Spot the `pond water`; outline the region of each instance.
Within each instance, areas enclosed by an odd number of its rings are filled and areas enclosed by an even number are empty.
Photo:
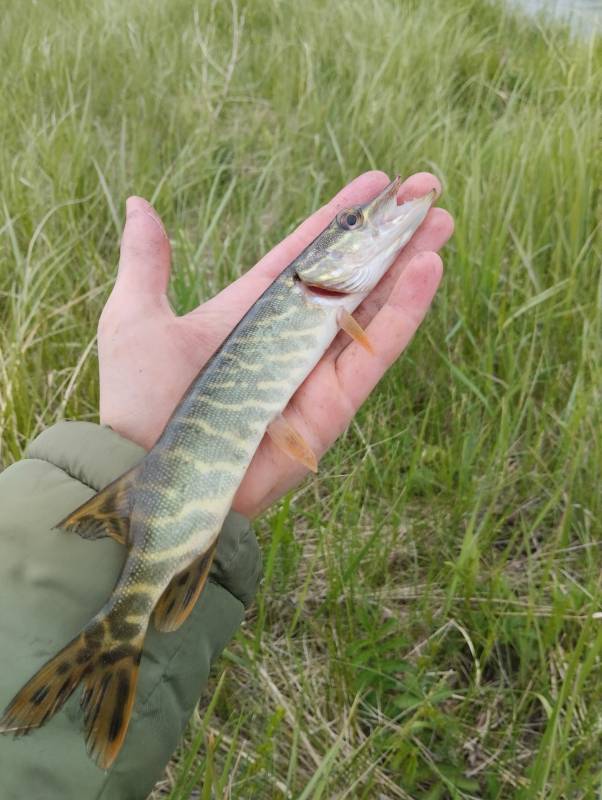
[[[519,7],[533,15],[544,13],[567,22],[576,33],[586,36],[602,33],[602,0],[509,0],[510,3]]]

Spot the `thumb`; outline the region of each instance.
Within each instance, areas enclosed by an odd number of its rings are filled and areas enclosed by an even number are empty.
[[[119,269],[115,292],[133,302],[148,300],[155,301],[164,296],[166,292],[170,273],[171,255],[170,243],[160,218],[149,202],[140,197],[132,196],[126,201],[126,220],[121,242]]]

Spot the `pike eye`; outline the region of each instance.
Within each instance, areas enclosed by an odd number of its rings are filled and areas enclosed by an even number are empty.
[[[364,220],[362,212],[359,208],[350,208],[340,212],[337,218],[337,221],[340,227],[349,230],[354,230],[360,228],[362,225]]]

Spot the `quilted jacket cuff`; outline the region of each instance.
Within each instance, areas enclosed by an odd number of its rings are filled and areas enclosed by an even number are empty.
[[[140,461],[146,454],[144,448],[120,435],[108,426],[80,421],[60,421],[42,432],[27,448],[26,457],[51,463],[75,480],[97,492]],[[224,587],[247,607],[254,598],[261,573],[261,558],[259,548],[248,519],[232,510],[224,521],[210,578]]]

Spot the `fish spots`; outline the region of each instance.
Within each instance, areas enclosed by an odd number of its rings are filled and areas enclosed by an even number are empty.
[[[237,387],[237,383],[231,379],[226,381],[213,381],[209,384],[212,389],[232,389]],[[238,385],[240,387],[240,382],[239,380]]]
[[[91,621],[90,625],[41,668],[13,699],[0,719],[0,730],[14,730],[23,735],[39,727],[59,711],[78,686],[82,684],[81,708],[85,722],[88,751],[101,767],[108,768],[118,753],[130,719],[146,626],[132,626],[133,637],[128,639],[110,636],[113,608],[109,607]]]
[[[91,709],[92,715],[89,725],[91,730],[93,730],[96,721],[100,712],[104,698],[112,679],[112,673],[108,672],[103,677],[98,690],[93,709]]]
[[[115,638],[130,638],[123,635],[123,630],[122,626],[131,623],[126,623],[127,618],[133,616],[139,616],[145,620],[153,604],[153,594],[155,587],[149,584],[144,589],[142,584],[133,580],[132,588],[125,593],[118,609],[116,608],[110,621],[110,629]],[[137,626],[139,631],[141,626]]]
[[[215,408],[221,411],[238,413],[246,411],[261,414],[273,409],[281,407],[281,402],[279,398],[273,399],[261,399],[256,396],[239,401],[231,399],[227,401],[214,399],[207,395],[205,395],[199,398],[199,403]]]
[[[260,391],[272,390],[277,389],[281,389],[288,386],[288,381],[284,378],[280,380],[274,379],[260,381],[257,383],[255,388]]]
[[[83,636],[86,646],[91,649],[97,649],[101,644],[104,637],[104,627],[101,621],[89,626],[84,632]]]
[[[241,434],[223,429],[216,429],[205,419],[195,416],[188,416],[184,423],[186,428],[195,430],[209,437],[208,444],[213,439],[218,447],[223,453],[224,442],[232,446],[232,451],[227,453],[231,458],[239,460],[243,458],[248,457],[251,453],[250,445],[254,443],[248,440],[256,432],[255,428],[245,424]]]
[[[288,363],[294,361],[300,362],[300,352],[296,349],[290,351],[286,351],[271,355],[271,361],[278,363]],[[305,368],[302,362],[289,367],[287,371],[294,373]]]
[[[201,556],[197,557],[184,571],[174,577],[164,592],[156,606],[154,614],[155,627],[160,631],[167,632],[175,630],[186,620],[198,598],[205,584],[214,555],[216,544],[215,539]]]
[[[279,323],[295,313],[296,310],[293,304],[287,303],[285,310],[279,313],[265,313],[254,321],[254,325],[262,327],[264,326],[268,327]],[[287,300],[290,289],[287,287],[286,294]]]
[[[189,605],[195,593],[196,589],[196,585],[193,583],[188,587],[183,599],[182,605],[184,609]]]
[[[112,675],[110,672],[106,672],[103,676],[100,686],[100,690],[99,703],[101,703],[112,679]]]
[[[155,516],[152,522],[156,525],[164,525],[168,524],[179,523],[187,517],[195,517],[204,520],[206,525],[211,523],[214,517],[222,512],[224,503],[222,497],[205,497],[196,498],[182,504],[181,503],[179,508],[174,508],[173,513],[164,514]],[[155,561],[156,554],[165,552],[172,548],[167,548],[164,550],[156,550],[148,554],[149,559]],[[182,542],[183,546],[187,547],[187,542]]]
[[[108,736],[110,743],[116,740],[118,736],[122,726],[123,722],[123,714],[121,708],[117,705],[114,710]]]
[[[139,624],[128,621],[127,616],[114,614],[113,616],[109,617],[109,630],[111,637],[115,640],[127,641],[136,637],[140,632],[141,628]]]
[[[62,685],[59,690],[57,694],[57,701],[61,703],[65,701],[69,696],[72,692],[75,686],[71,678],[67,678]]]
[[[51,688],[47,685],[41,687],[32,695],[31,700],[32,703],[37,706],[41,704],[45,700],[49,693],[50,689]]]
[[[232,352],[225,351],[221,354],[221,358],[223,358],[234,363],[238,368],[256,373],[264,369],[264,364],[258,361],[254,363]]]
[[[92,693],[92,687],[88,687],[83,690],[81,697],[80,704],[81,708],[86,708],[90,700]]]
[[[220,481],[230,483],[237,480],[239,465],[236,454],[229,452],[230,458],[212,459],[210,463],[206,462],[180,445],[162,454],[162,459],[165,463],[165,469],[169,470],[174,468],[169,466],[170,461],[178,470],[184,464],[189,465],[193,469],[187,473],[196,480],[200,476],[207,476],[214,479],[219,476]],[[173,499],[177,503],[181,501],[182,495],[181,488],[177,486],[169,487],[158,483],[153,492],[153,500],[162,499]],[[151,525],[154,520],[153,513],[148,513],[144,520],[144,524]],[[182,425],[185,429],[185,420]]]
[[[141,628],[140,624],[132,622],[126,620],[122,620],[119,626],[119,638],[123,640],[131,640],[136,638],[141,632]]]
[[[127,670],[120,670],[117,677],[118,682],[114,708],[109,729],[108,736],[109,741],[112,742],[117,739],[122,729],[124,721],[123,711],[128,702],[130,691],[130,682]]]
[[[84,669],[82,673],[82,678],[86,678],[87,677],[93,672],[94,668],[94,666],[92,662],[90,662]]]
[[[93,656],[97,649],[98,648],[85,647],[77,652],[75,659],[77,664],[81,665],[85,664],[92,659]]]
[[[159,550],[149,553],[148,558],[148,563],[158,563],[171,561],[188,560],[194,556],[194,554],[207,545],[206,541],[208,537],[204,530],[201,536],[195,537],[183,542],[177,546],[169,547],[163,550]]]
[[[98,662],[104,666],[111,666],[126,658],[132,658],[135,654],[135,648],[130,645],[123,644],[118,646],[115,648],[106,652],[102,653]]]

